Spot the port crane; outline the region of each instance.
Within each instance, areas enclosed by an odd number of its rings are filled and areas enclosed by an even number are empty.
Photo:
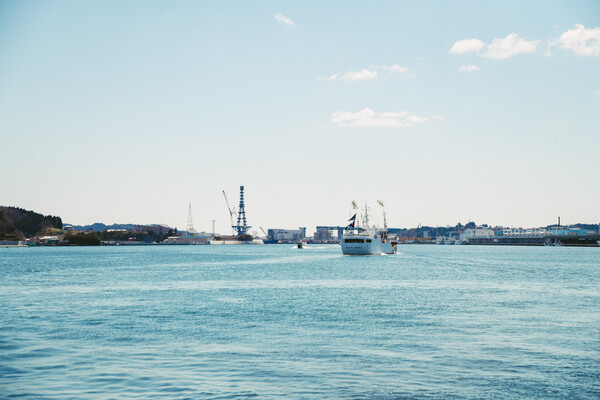
[[[259,227],[260,229],[268,240],[269,239],[271,238],[269,236],[262,227]]]
[[[226,203],[230,216],[231,223],[232,229],[232,234],[235,235],[234,220],[235,217],[237,213],[236,214],[235,208],[230,207],[226,193],[224,189],[222,192],[224,196]]]

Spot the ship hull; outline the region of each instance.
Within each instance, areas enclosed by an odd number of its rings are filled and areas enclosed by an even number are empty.
[[[265,244],[262,239],[254,239],[251,241],[227,240],[213,240],[209,241],[210,245],[263,245]]]
[[[383,238],[367,237],[358,237],[354,236],[346,237],[346,236],[341,239],[342,254],[347,255],[371,255],[394,254],[396,253],[396,242],[394,241]]]

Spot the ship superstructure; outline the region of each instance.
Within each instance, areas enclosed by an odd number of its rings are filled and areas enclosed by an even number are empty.
[[[344,233],[340,241],[343,255],[370,255],[393,254],[397,252],[398,239],[393,235],[389,235],[387,225],[383,230],[373,226],[369,226],[368,207],[365,204],[365,212],[363,216],[363,226],[357,225],[356,218],[356,214],[349,219],[350,224],[345,228]]]

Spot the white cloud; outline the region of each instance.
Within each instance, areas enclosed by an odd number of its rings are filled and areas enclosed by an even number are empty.
[[[578,55],[589,56],[600,55],[600,28],[590,29],[586,29],[582,24],[576,24],[574,29],[569,30],[560,35],[559,41],[562,48],[571,50]]]
[[[401,73],[405,75],[410,77],[414,77],[414,74],[410,73],[408,68],[406,67],[402,67],[396,64],[389,66],[382,66],[381,68],[384,70]]]
[[[317,78],[317,80],[335,80],[339,78],[340,74],[334,74],[328,77],[322,76]]]
[[[594,93],[595,95],[600,97],[600,89],[598,89],[594,91]]]
[[[480,69],[478,66],[474,65],[463,65],[459,67],[459,71],[467,73],[476,72],[474,71],[479,71]]]
[[[344,75],[342,79],[349,81],[368,80],[372,80],[376,78],[377,76],[377,72],[366,69],[362,69],[361,71],[356,72],[350,71],[345,74]]]
[[[364,68],[359,71],[349,71],[344,74],[337,73],[332,75],[328,77],[318,77],[317,80],[343,80],[350,81],[373,80],[377,78],[378,74],[377,69],[381,70],[394,72],[402,74],[406,76],[412,77],[416,76],[410,72],[408,68],[397,65],[385,66],[370,65],[368,69]]]
[[[284,24],[288,26],[294,26],[295,24],[293,21],[282,14],[280,13],[279,13],[274,16],[277,21]]]
[[[357,113],[347,112],[337,112],[332,115],[331,122],[340,126],[347,127],[390,127],[403,128],[412,126],[418,123],[424,122],[428,119],[414,115],[413,115],[405,111],[397,112],[389,112],[377,113],[369,108],[365,108]]]
[[[526,41],[525,39],[519,38],[516,33],[512,33],[501,39],[495,38],[487,48],[487,52],[483,56],[487,58],[502,60],[506,59],[520,53],[528,53],[536,51],[537,45],[541,42],[538,40]]]
[[[446,119],[442,116],[437,115],[432,118],[434,118],[438,120],[444,120]]]
[[[338,73],[332,75],[328,77],[322,77],[316,78],[319,80],[342,80],[351,81],[368,80],[372,80],[377,77],[377,73],[378,72],[366,69],[362,69],[361,71],[350,71],[342,75]]]
[[[455,42],[450,50],[450,53],[459,55],[467,52],[478,51],[482,49],[486,45],[483,41],[474,38],[472,39],[465,39]]]

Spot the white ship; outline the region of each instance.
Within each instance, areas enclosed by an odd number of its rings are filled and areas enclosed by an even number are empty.
[[[346,228],[340,242],[343,255],[371,255],[394,254],[397,252],[398,239],[393,235],[388,234],[387,224],[385,222],[385,212],[384,215],[384,229],[378,229],[374,227],[369,227],[368,222],[368,211],[365,205],[364,227],[356,227],[356,214],[350,219],[351,223]]]

